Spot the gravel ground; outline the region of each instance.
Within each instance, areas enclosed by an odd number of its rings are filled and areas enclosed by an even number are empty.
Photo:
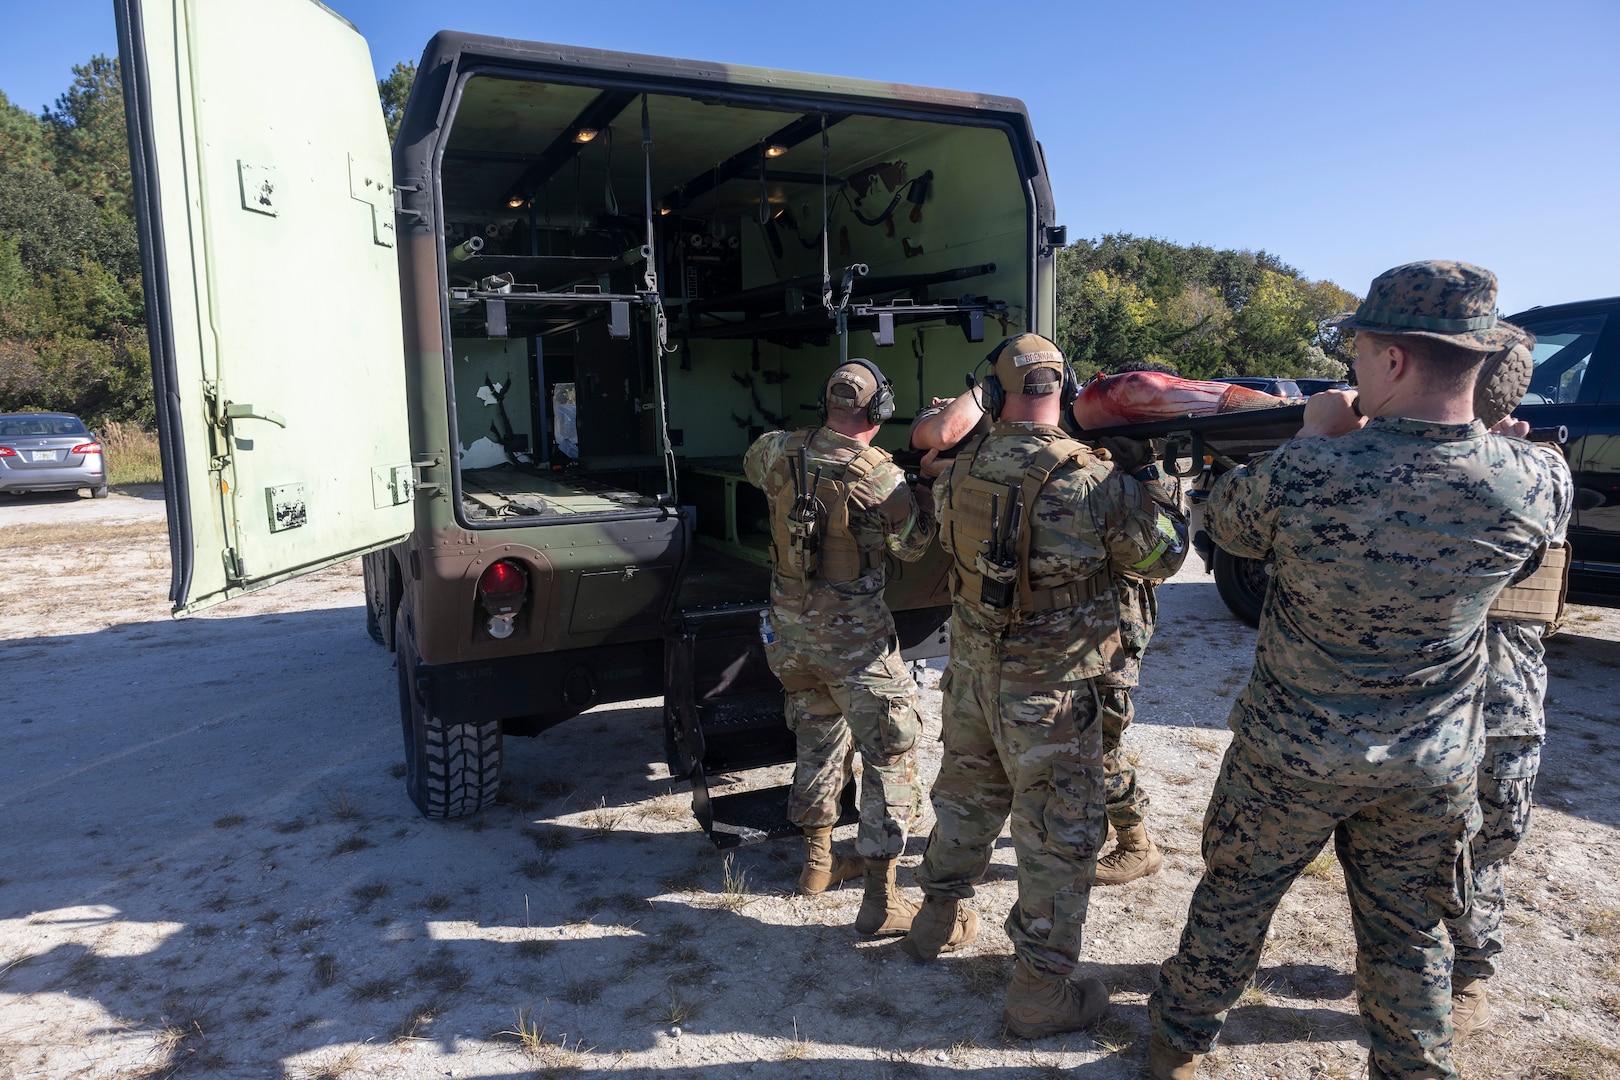
[[[927,966],[852,931],[858,888],[809,899],[791,896],[799,849],[785,840],[719,857],[691,819],[686,788],[666,775],[656,701],[599,708],[536,739],[509,739],[502,803],[473,819],[441,824],[419,819],[404,796],[392,657],[364,635],[358,565],[349,563],[178,623],[167,618],[162,502],[149,491],[98,501],[39,496],[0,506],[0,735],[7,741],[0,786],[0,1080],[31,1078],[692,1076],[879,1077],[1138,1077],[1146,1051],[1146,996],[1177,939],[1197,873],[1200,818],[1228,735],[1223,719],[1251,664],[1254,635],[1225,612],[1208,578],[1190,568],[1160,590],[1161,619],[1128,741],[1154,800],[1151,827],[1168,854],[1157,877],[1094,893],[1082,965],[1114,985],[1114,1013],[1095,1033],[1025,1042],[1006,1037],[999,1016],[1012,956],[1000,925],[1015,893],[1012,853],[1005,835],[975,905],[984,923],[977,945]],[[1499,1020],[1458,1053],[1469,1078],[1620,1076],[1620,889],[1614,870],[1620,817],[1620,612],[1582,607],[1552,646],[1550,729],[1533,834],[1513,867],[1507,974],[1493,985]],[[1275,920],[1258,976],[1201,1076],[1228,1078],[1365,1076],[1352,992],[1353,950],[1340,874],[1328,856],[1292,890]],[[937,736],[939,695],[928,676],[922,699]],[[915,836],[901,869],[907,885],[924,843]],[[938,742],[928,741],[923,775],[938,769]]]

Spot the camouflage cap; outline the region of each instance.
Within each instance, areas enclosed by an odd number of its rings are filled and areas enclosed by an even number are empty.
[[[1373,280],[1366,299],[1355,312],[1347,312],[1329,320],[1329,325],[1342,329],[1394,336],[1419,336],[1443,341],[1467,349],[1490,353],[1506,349],[1524,339],[1521,329],[1497,318],[1495,312],[1498,286],[1495,274],[1483,268],[1458,261],[1436,260],[1406,264],[1386,271]]]
[[[829,406],[843,408],[865,408],[879,391],[879,382],[872,370],[864,363],[851,360],[838,367],[829,377],[825,387],[825,396]]]
[[[999,380],[1006,393],[1048,394],[1057,392],[1061,387],[1061,375],[1065,367],[1065,359],[1060,349],[1051,341],[1037,334],[1025,333],[1007,339],[993,354],[992,372]],[[1060,375],[1058,380],[1027,386],[1026,380],[1029,373],[1045,368],[1053,369]]]
[[[1493,427],[1519,405],[1528,389],[1533,372],[1534,362],[1529,343],[1519,343],[1492,354],[1483,362],[1476,378],[1474,397],[1474,413],[1487,428]]]

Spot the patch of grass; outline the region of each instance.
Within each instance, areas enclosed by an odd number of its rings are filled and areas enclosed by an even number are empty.
[[[10,524],[0,531],[0,550],[8,550],[74,544],[84,541],[86,536],[85,526],[78,523],[57,524],[37,523],[33,524]],[[167,534],[167,521],[119,522],[100,524],[95,527],[94,534],[97,544],[101,545],[108,541],[138,539]]]
[[[253,1023],[273,1015],[272,1010],[257,1001],[244,1007],[240,1015],[243,1022]]]
[[[1530,1080],[1589,1080],[1594,1077],[1612,1076],[1620,1071],[1620,1050],[1597,1043],[1580,1035],[1565,1035],[1555,1044],[1542,1048],[1535,1065],[1535,1072],[1530,1075]]]
[[[441,913],[449,909],[455,903],[455,898],[447,894],[435,893],[426,897],[422,902],[421,906],[430,913]]]
[[[224,913],[231,905],[231,899],[228,887],[223,889],[215,896],[203,903],[204,909],[217,913]]]
[[[574,982],[566,987],[563,994],[564,1000],[571,1004],[578,1005],[585,1005],[592,1004],[600,998],[606,984],[599,980],[588,979]]]
[[[550,1075],[579,1071],[594,1047],[585,1047],[582,1039],[576,1041],[573,1047],[568,1046],[566,1034],[554,1043],[546,1034],[546,1024],[543,1014],[536,1014],[529,1006],[518,1010],[514,1027],[496,1033],[496,1037],[503,1037],[516,1040],[520,1050]]]
[[[350,985],[351,996],[355,999],[361,1001],[374,1001],[387,999],[395,993],[396,984],[393,979],[385,977],[378,977],[355,984]]]
[[[974,955],[956,962],[952,966],[964,990],[976,997],[988,1000],[1004,995],[1010,980],[1012,958],[1000,955]]]
[[[781,1055],[781,1061],[795,1061],[809,1059],[810,1045],[808,1040],[801,1038],[797,1028],[796,1017],[793,1021],[793,1036],[784,1048]]]
[[[359,808],[341,787],[335,794],[324,793],[333,818],[339,821],[349,821],[359,817]]]
[[[408,769],[404,763],[396,762],[390,766],[389,771],[391,778],[396,779],[403,779]]]
[[[1583,912],[1580,923],[1580,930],[1587,935],[1608,939],[1620,939],[1620,909],[1606,907],[1604,908],[1588,908]]]
[[[539,851],[552,853],[566,849],[574,843],[574,837],[566,830],[554,827],[538,829],[525,831]]]
[[[621,808],[607,806],[606,797],[602,797],[597,808],[591,811],[587,817],[588,826],[592,835],[599,838],[605,838],[615,833],[628,817],[628,812]]]
[[[1220,742],[1213,737],[1202,733],[1194,733],[1187,738],[1188,744],[1199,750],[1210,753],[1219,753],[1222,748]],[[1217,690],[1223,696],[1230,692],[1230,687],[1224,694]]]
[[[554,940],[544,939],[526,939],[516,943],[516,952],[521,957],[532,960],[540,959],[554,952],[557,944]]]
[[[300,819],[278,823],[273,827],[275,832],[285,835],[296,833],[302,831],[307,827],[307,823]]]
[[[1303,873],[1308,876],[1321,880],[1327,880],[1336,878],[1338,865],[1336,857],[1333,853],[1324,850],[1305,866]]]
[[[387,896],[390,891],[390,885],[385,882],[374,882],[355,886],[351,891],[351,895],[361,904],[367,906]]]
[[[334,1053],[332,1057],[297,1073],[298,1080],[343,1080],[360,1068],[363,1052],[360,1047],[356,1046]]]
[[[337,981],[338,969],[336,958],[329,954],[322,954],[315,957],[312,970],[314,979],[319,987],[328,988],[334,985]]]
[[[109,484],[161,483],[162,479],[161,453],[156,433],[143,429],[136,425],[107,420],[100,433]]]
[[[677,893],[695,892],[702,888],[706,876],[705,865],[691,865],[661,880],[659,884],[666,892]]]
[[[199,938],[210,938],[218,934],[220,928],[216,925],[207,923],[200,923],[192,926],[192,934]]]
[[[213,826],[220,829],[226,829],[238,827],[246,823],[247,819],[245,816],[238,814],[231,814],[215,819]]]
[[[1097,1049],[1108,1054],[1122,1054],[1130,1049],[1136,1038],[1136,1029],[1122,1020],[1104,1020],[1090,1030],[1093,1043],[1097,1043]]]
[[[370,847],[371,843],[362,833],[356,832],[338,842],[333,848],[332,855],[337,856],[353,853]]]
[[[748,894],[749,887],[748,872],[736,869],[732,855],[728,854],[722,860],[722,889],[719,899],[719,906],[726,910],[737,911],[756,899]]]
[[[443,1010],[437,1002],[429,1002],[412,1008],[389,1034],[389,1042],[397,1044],[424,1039],[423,1029],[432,1023]]]
[[[289,929],[295,933],[308,933],[323,924],[324,920],[314,914],[312,910],[307,910],[291,923]]]
[[[440,948],[410,972],[412,977],[420,982],[430,983],[443,995],[463,989],[470,981],[471,973],[455,963],[448,948]]]
[[[530,880],[537,880],[550,874],[555,870],[555,857],[548,851],[538,856],[524,861],[517,868],[516,872]]]
[[[668,1000],[664,1005],[659,1017],[662,1023],[669,1025],[686,1025],[697,1013],[697,1003],[684,997],[673,987],[668,987]]]

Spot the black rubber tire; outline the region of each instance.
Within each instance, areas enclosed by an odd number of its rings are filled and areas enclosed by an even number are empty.
[[[493,804],[499,791],[503,755],[502,730],[499,720],[461,724],[447,723],[432,715],[416,692],[414,672],[418,658],[404,624],[404,608],[396,615],[395,634],[400,707],[405,749],[405,785],[408,796],[425,818],[450,819],[468,816]]]
[[[1214,552],[1213,573],[1219,594],[1233,614],[1252,627],[1258,627],[1270,578],[1270,566],[1263,560],[1235,556],[1217,547]]]
[[[108,497],[109,493],[109,489],[108,485],[103,485],[89,489],[93,499],[104,499]]]

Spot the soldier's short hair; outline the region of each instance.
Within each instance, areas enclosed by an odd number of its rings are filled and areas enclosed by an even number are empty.
[[[1415,361],[1425,384],[1438,389],[1460,389],[1471,384],[1472,377],[1489,353],[1466,348],[1436,338],[1416,335],[1387,335],[1366,331],[1357,331],[1370,339],[1379,351],[1392,346],[1399,348]]]

